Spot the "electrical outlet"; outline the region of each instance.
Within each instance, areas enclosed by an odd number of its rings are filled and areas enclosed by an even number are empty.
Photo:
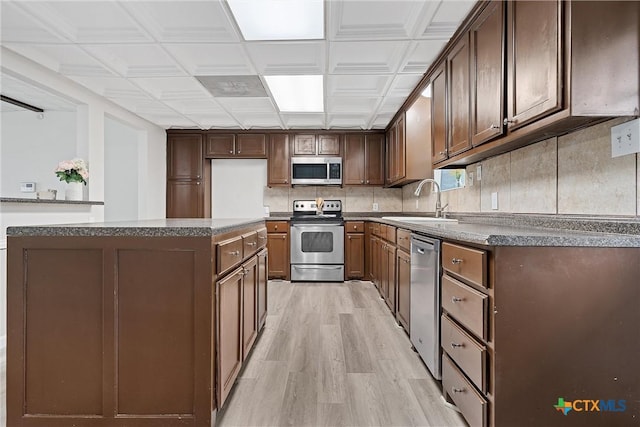
[[[631,121],[620,124],[611,128],[611,153],[612,158],[634,153],[640,152],[640,119],[636,119]]]
[[[496,210],[498,209],[498,192],[492,192],[491,195],[491,209]]]
[[[476,179],[477,181],[481,181],[481,165],[478,165],[476,169]]]
[[[467,179],[466,182],[469,187],[473,186],[474,184],[474,174],[473,172],[469,172],[467,175]]]
[[[378,211],[379,209],[379,204],[374,202],[372,207],[373,211]]]

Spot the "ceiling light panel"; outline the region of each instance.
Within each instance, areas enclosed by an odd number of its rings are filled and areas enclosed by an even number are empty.
[[[245,40],[308,40],[324,38],[324,0],[226,0]]]
[[[264,76],[265,80],[273,97],[281,112],[324,112],[324,100],[323,79],[323,75],[306,75],[304,76]]]

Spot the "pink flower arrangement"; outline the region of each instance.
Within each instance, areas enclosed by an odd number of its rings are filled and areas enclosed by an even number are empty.
[[[79,182],[86,185],[89,175],[87,165],[83,159],[75,158],[76,159],[60,161],[54,173],[59,177],[60,180],[68,183],[73,182]]]

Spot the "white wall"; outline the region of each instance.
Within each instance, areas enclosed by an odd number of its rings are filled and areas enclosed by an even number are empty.
[[[65,182],[60,182],[54,172],[58,162],[76,157],[76,112],[47,112],[42,120],[37,118],[37,113],[29,111],[10,111],[1,113],[2,127],[0,135],[2,141],[0,155],[2,166],[2,178],[0,193],[3,197],[20,197],[35,198],[35,193],[20,193],[20,182],[31,181],[36,182],[36,190],[54,189],[58,190],[58,196],[64,196]]]
[[[105,180],[105,194],[104,221],[113,221],[134,220],[138,219],[139,169],[139,135],[135,129],[108,117],[105,120],[105,174],[110,178]]]
[[[212,163],[212,218],[248,218],[264,216],[263,190],[266,185],[267,175],[267,161],[262,159],[214,159]]]

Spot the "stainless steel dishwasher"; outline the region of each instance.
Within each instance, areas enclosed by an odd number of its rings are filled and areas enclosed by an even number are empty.
[[[428,368],[431,372],[435,379],[441,379],[440,319],[441,303],[440,241],[412,233],[411,242],[411,294],[410,317],[410,338],[413,345]]]

